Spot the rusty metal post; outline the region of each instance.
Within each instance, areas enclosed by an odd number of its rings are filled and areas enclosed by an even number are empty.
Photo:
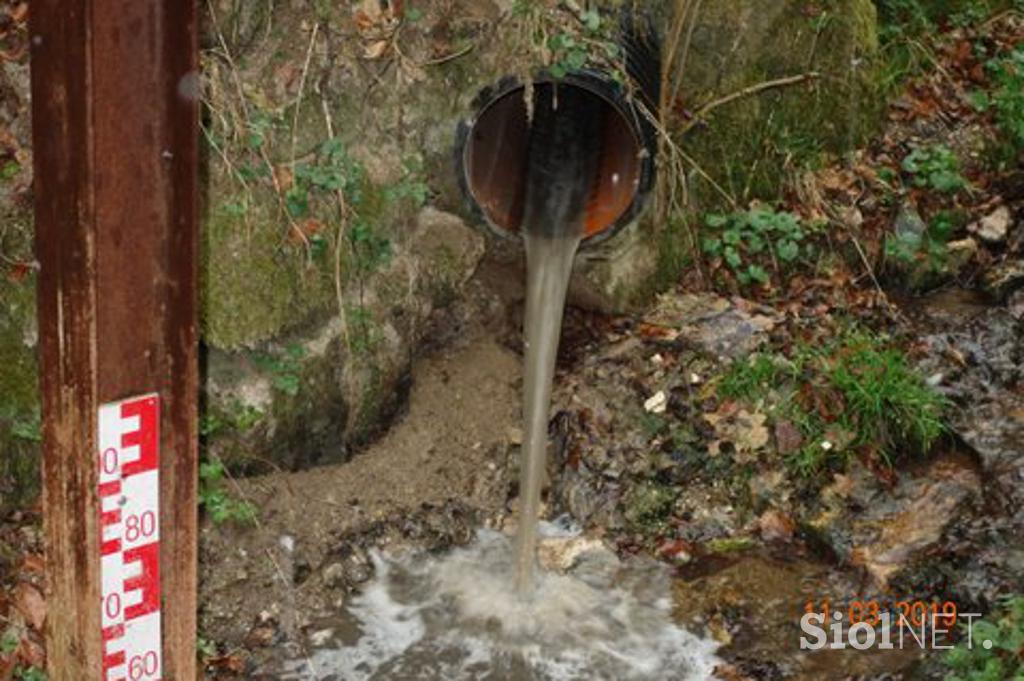
[[[50,679],[65,681],[115,678],[150,679],[148,660],[130,670],[105,655],[111,633],[101,613],[101,543],[107,518],[101,519],[99,408],[106,403],[154,393],[159,397],[159,465],[153,472],[159,484],[159,566],[149,566],[159,586],[162,680],[195,680],[197,532],[196,498],[197,438],[196,229],[198,89],[196,8],[191,0],[32,0],[30,8],[37,256],[41,266],[39,285],[40,364],[44,422],[43,497],[49,587],[48,652]]]

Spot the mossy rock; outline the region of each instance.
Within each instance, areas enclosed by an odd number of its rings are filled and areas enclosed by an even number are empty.
[[[330,265],[323,260],[309,258],[300,244],[289,239],[288,222],[275,217],[276,205],[269,205],[270,198],[235,203],[227,199],[212,208],[202,233],[201,301],[201,332],[205,343],[218,348],[252,347],[255,343],[273,338],[286,328],[306,322],[313,315],[324,310],[333,296],[334,288]]]
[[[691,109],[734,93],[750,92],[709,112],[705,122],[695,127],[683,138],[683,146],[701,168],[728,194],[741,203],[754,198],[771,199],[778,195],[789,170],[796,170],[825,156],[853,150],[879,124],[882,104],[876,69],[878,43],[876,10],[871,0],[726,0],[702,5],[685,68],[683,87],[684,104]],[[707,182],[696,180],[696,198],[705,205],[720,205],[724,197]],[[805,75],[808,81],[753,91],[769,82]]]
[[[402,406],[408,389],[412,357],[433,310],[456,300],[484,253],[483,237],[456,216],[426,207],[406,226],[404,238],[396,242],[389,262],[362,282],[350,282],[344,293],[346,304],[344,318],[335,306],[320,320],[308,321],[251,348],[226,349],[210,348],[206,354],[202,424],[203,445],[207,455],[216,455],[236,472],[262,472],[278,469],[292,470],[348,460],[354,450],[380,433]]]

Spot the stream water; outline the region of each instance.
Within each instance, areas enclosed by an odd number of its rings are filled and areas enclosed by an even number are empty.
[[[653,561],[620,562],[612,552],[596,548],[582,554],[569,574],[541,570],[535,575],[534,598],[523,600],[514,585],[514,545],[509,536],[491,531],[480,531],[472,545],[440,556],[374,556],[376,579],[347,605],[343,616],[319,623],[331,636],[305,660],[292,662],[273,676],[286,680],[317,679],[321,681],[443,679],[447,681],[616,680],[708,680],[719,661],[715,654],[716,643],[699,638],[673,622],[669,571]],[[569,537],[579,531],[565,523],[540,523],[539,537]]]

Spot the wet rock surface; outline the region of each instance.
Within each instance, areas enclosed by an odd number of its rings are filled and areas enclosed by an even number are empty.
[[[964,516],[978,500],[981,490],[979,475],[969,458],[946,455],[927,462],[902,475],[894,487],[888,489],[871,472],[859,467],[848,473],[824,490],[825,511],[808,523],[821,533],[837,556],[851,565],[863,568],[878,588],[884,589],[911,575],[915,569],[941,551],[946,531]]]

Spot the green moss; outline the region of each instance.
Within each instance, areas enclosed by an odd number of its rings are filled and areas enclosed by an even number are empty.
[[[751,538],[745,537],[734,537],[730,538],[721,538],[708,541],[707,548],[714,553],[731,553],[745,551],[753,548],[756,544]]]
[[[203,338],[207,343],[220,348],[250,347],[314,316],[325,311],[333,297],[333,280],[327,263],[309,259],[303,247],[288,242],[287,223],[277,217],[276,207],[241,203],[222,205],[212,210],[203,232],[201,321]]]
[[[650,482],[642,484],[632,490],[625,502],[624,516],[631,530],[647,535],[655,535],[663,531],[670,515],[677,496],[677,490],[671,487]]]
[[[3,280],[0,284],[0,509],[29,502],[38,493],[39,425],[39,397],[35,349],[26,343],[35,322],[35,277],[30,277],[18,284]]]

